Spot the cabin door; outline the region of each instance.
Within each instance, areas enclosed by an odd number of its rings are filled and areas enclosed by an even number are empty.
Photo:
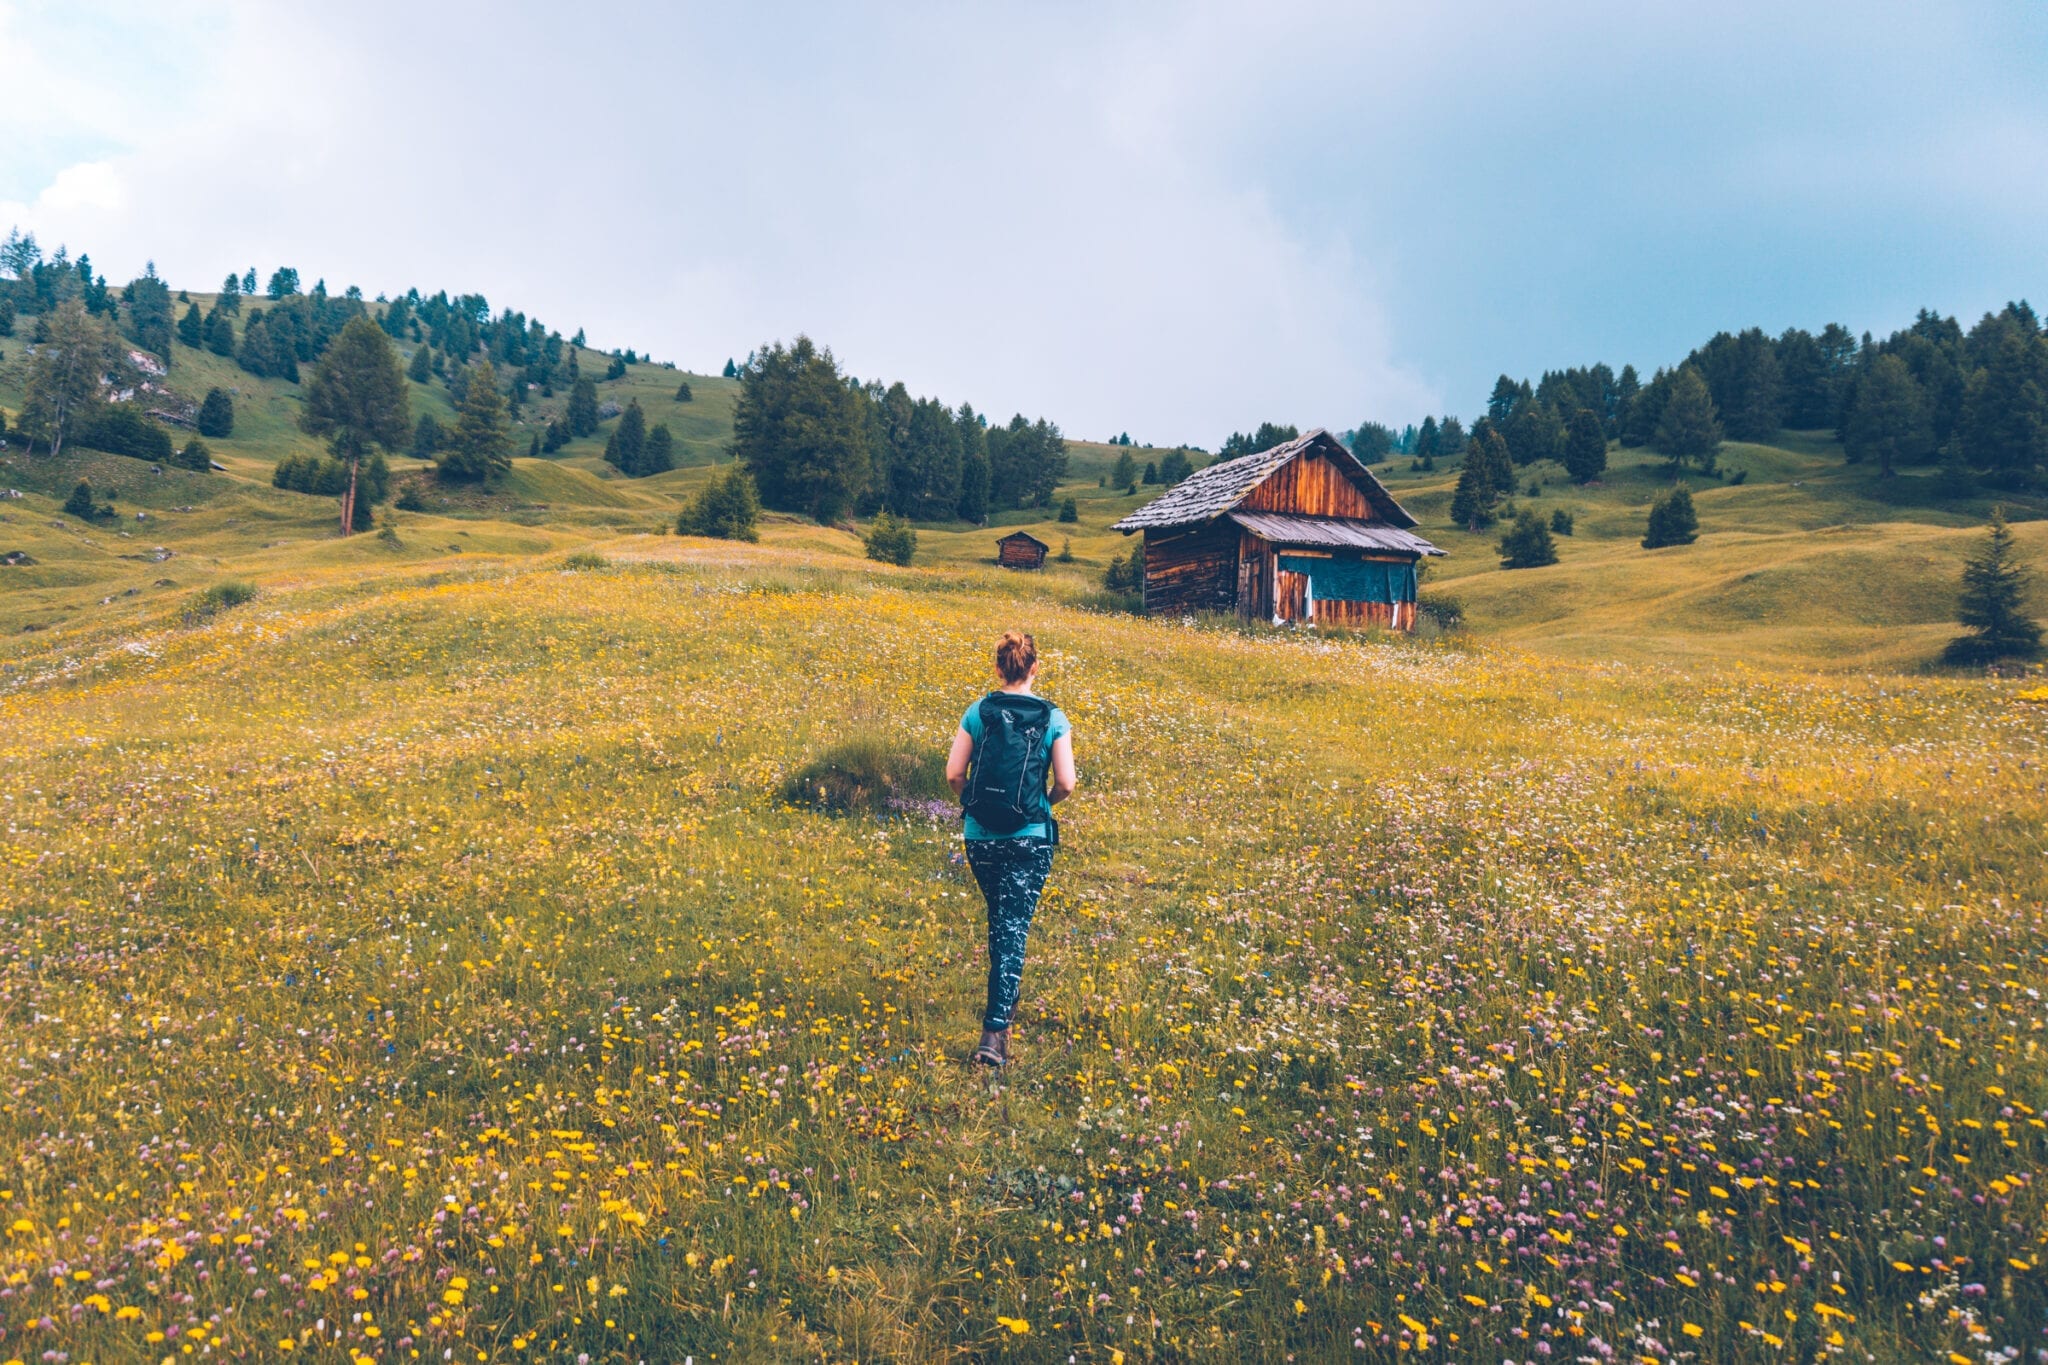
[[[1274,619],[1276,623],[1310,621],[1309,575],[1275,568]]]

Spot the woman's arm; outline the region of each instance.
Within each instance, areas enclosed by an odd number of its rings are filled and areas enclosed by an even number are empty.
[[[964,790],[973,749],[973,739],[963,728],[956,730],[946,764],[946,781],[957,796]]]
[[[1057,803],[1065,799],[1074,792],[1078,784],[1070,733],[1063,734],[1055,741],[1052,752],[1052,773],[1053,781],[1049,796],[1050,802]]]

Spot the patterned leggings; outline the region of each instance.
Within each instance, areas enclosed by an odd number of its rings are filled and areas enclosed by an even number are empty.
[[[965,840],[966,857],[988,904],[989,966],[983,1028],[992,1032],[1009,1028],[1018,999],[1028,933],[1044,885],[1052,867],[1054,845],[1038,837]]]

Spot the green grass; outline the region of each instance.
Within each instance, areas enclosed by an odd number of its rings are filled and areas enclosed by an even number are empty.
[[[496,522],[460,524],[495,550],[455,556],[323,540],[248,574],[261,595],[195,626],[181,618],[193,588],[130,600],[0,644],[0,1006],[23,1066],[0,1093],[10,1343],[89,1360],[158,1359],[194,1331],[217,1357],[538,1360],[1319,1359],[1563,1359],[1655,1341],[1712,1360],[1901,1359],[2029,1346],[2042,1319],[2048,1056],[2035,1042],[2048,966],[2048,793],[2027,685],[1973,677],[1845,679],[1646,663],[1619,670],[1479,643],[1335,640],[1097,614],[1057,575],[868,565],[845,533],[770,518],[762,547],[628,533],[539,553]],[[1031,944],[1013,1070],[992,1084],[963,1063],[978,1030],[981,905],[949,818],[839,816],[792,802],[820,772],[930,775],[1006,624],[1036,631],[1047,692],[1073,717],[1082,782]],[[453,522],[400,518],[407,546]]]

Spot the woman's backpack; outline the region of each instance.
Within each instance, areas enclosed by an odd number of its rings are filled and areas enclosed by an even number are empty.
[[[1051,817],[1046,792],[1051,746],[1048,738],[1053,708],[1047,701],[1027,694],[991,693],[980,704],[981,735],[974,748],[969,777],[962,794],[962,807],[977,823],[994,835],[1011,835],[1030,824],[1045,822]]]

